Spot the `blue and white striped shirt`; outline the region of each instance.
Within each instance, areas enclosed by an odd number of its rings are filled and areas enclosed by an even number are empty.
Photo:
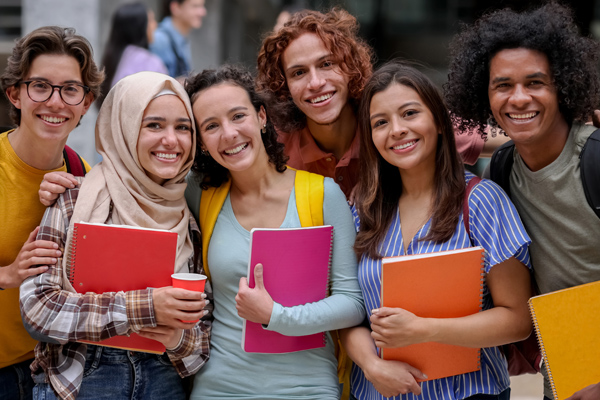
[[[469,197],[469,221],[472,243],[465,228],[462,213],[459,220],[454,234],[448,242],[440,243],[419,240],[427,235],[431,222],[430,220],[417,232],[409,245],[406,254],[416,254],[458,249],[473,246],[481,246],[486,250],[485,263],[485,273],[489,272],[491,267],[504,261],[513,256],[531,269],[528,248],[530,240],[513,205],[500,187],[488,180],[483,180],[473,188]],[[510,382],[505,358],[498,347],[482,348],[481,355],[481,367],[479,371],[421,383],[422,393],[419,397],[412,394],[401,395],[393,398],[405,400],[439,400],[462,399],[478,394],[498,394],[510,386]],[[368,314],[374,309],[380,307],[381,271],[381,260],[375,260],[363,255],[359,263],[358,277]],[[385,257],[405,255],[399,213],[397,209],[379,252]],[[385,399],[365,377],[362,371],[355,365],[352,372],[352,393],[359,400]],[[484,310],[493,307],[492,299],[488,288],[484,285]],[[359,227],[359,219],[353,207],[356,226]],[[467,183],[474,175],[466,171]]]

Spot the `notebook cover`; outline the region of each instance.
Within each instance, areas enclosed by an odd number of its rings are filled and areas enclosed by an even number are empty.
[[[276,302],[286,307],[314,302],[325,298],[328,294],[329,274],[333,229],[332,225],[290,229],[252,229],[251,234],[251,251],[248,272],[249,287],[255,287],[254,274],[254,266],[260,262],[263,266],[263,276],[265,288]],[[244,320],[242,336],[242,347],[246,352],[261,353],[285,353],[324,347],[326,342],[325,332],[303,336],[286,336],[276,332],[264,329],[261,324]]]
[[[403,308],[421,317],[444,318],[460,317],[474,314],[480,311],[482,306],[484,249],[479,247],[431,253],[384,258],[382,262],[382,279],[381,306]],[[430,380],[476,371],[480,369],[480,349],[464,347],[433,342],[410,345],[400,348],[381,348],[382,359],[398,360],[408,363],[426,374]]]
[[[177,234],[173,232],[118,225],[75,223],[70,255],[70,269],[69,280],[78,293],[92,292],[97,293],[138,290],[150,287],[171,286],[171,275],[174,271],[177,243]],[[83,341],[82,342],[137,351],[161,354],[165,351],[164,344],[132,333],[131,336],[116,336],[99,342]]]
[[[555,400],[562,400],[568,398],[577,391],[600,381],[600,348],[598,344],[600,340],[600,281],[597,281],[537,296],[530,299],[529,304],[541,351],[548,373]]]

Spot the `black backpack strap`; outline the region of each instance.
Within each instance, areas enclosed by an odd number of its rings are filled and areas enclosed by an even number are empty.
[[[63,157],[65,161],[67,171],[75,176],[79,176],[81,177],[85,176],[86,172],[85,164],[79,155],[72,149],[66,145],[63,151]]]
[[[514,152],[514,144],[511,140],[498,147],[493,154],[490,161],[490,179],[498,184],[508,195],[510,198],[510,173],[511,173],[514,160],[513,156]]]
[[[582,183],[587,202],[600,219],[600,129],[596,129],[588,138],[580,154],[580,171]]]

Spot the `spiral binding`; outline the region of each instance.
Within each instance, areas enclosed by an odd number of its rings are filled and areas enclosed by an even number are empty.
[[[485,280],[486,273],[485,272],[485,250],[481,254],[481,266],[482,264],[481,270],[480,277],[481,275],[480,283],[479,306],[480,313],[483,309],[484,303]],[[482,351],[483,350],[479,349],[477,362],[478,370],[481,370],[481,363]]]
[[[550,366],[548,362],[547,356],[543,340],[536,317],[535,310],[530,300],[528,303],[532,320],[538,340],[538,343],[543,360],[547,372],[548,378],[550,384],[554,399],[559,399],[552,374]]]
[[[333,243],[334,227],[332,227],[331,234],[330,243],[329,254],[328,267],[327,265],[328,270],[327,287],[326,297],[330,296],[332,292],[332,286],[331,271],[332,265],[333,247]],[[323,332],[323,342],[326,346],[327,336],[326,332]]]
[[[75,260],[77,251],[77,247],[78,227],[76,224],[73,229],[73,233],[68,253],[67,258],[67,276],[70,283],[73,284],[75,276]]]

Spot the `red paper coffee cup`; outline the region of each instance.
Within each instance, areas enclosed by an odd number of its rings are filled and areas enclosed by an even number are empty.
[[[207,276],[201,274],[189,273],[176,273],[171,275],[172,279],[172,286],[175,288],[180,288],[193,291],[203,292],[205,287]],[[195,320],[190,321],[186,320],[181,320],[181,322],[188,323],[194,323],[199,321]]]
[[[203,292],[205,287],[205,283],[207,278],[205,275],[193,273],[176,273],[171,275],[172,279],[172,286],[175,288],[182,288],[188,290]]]

